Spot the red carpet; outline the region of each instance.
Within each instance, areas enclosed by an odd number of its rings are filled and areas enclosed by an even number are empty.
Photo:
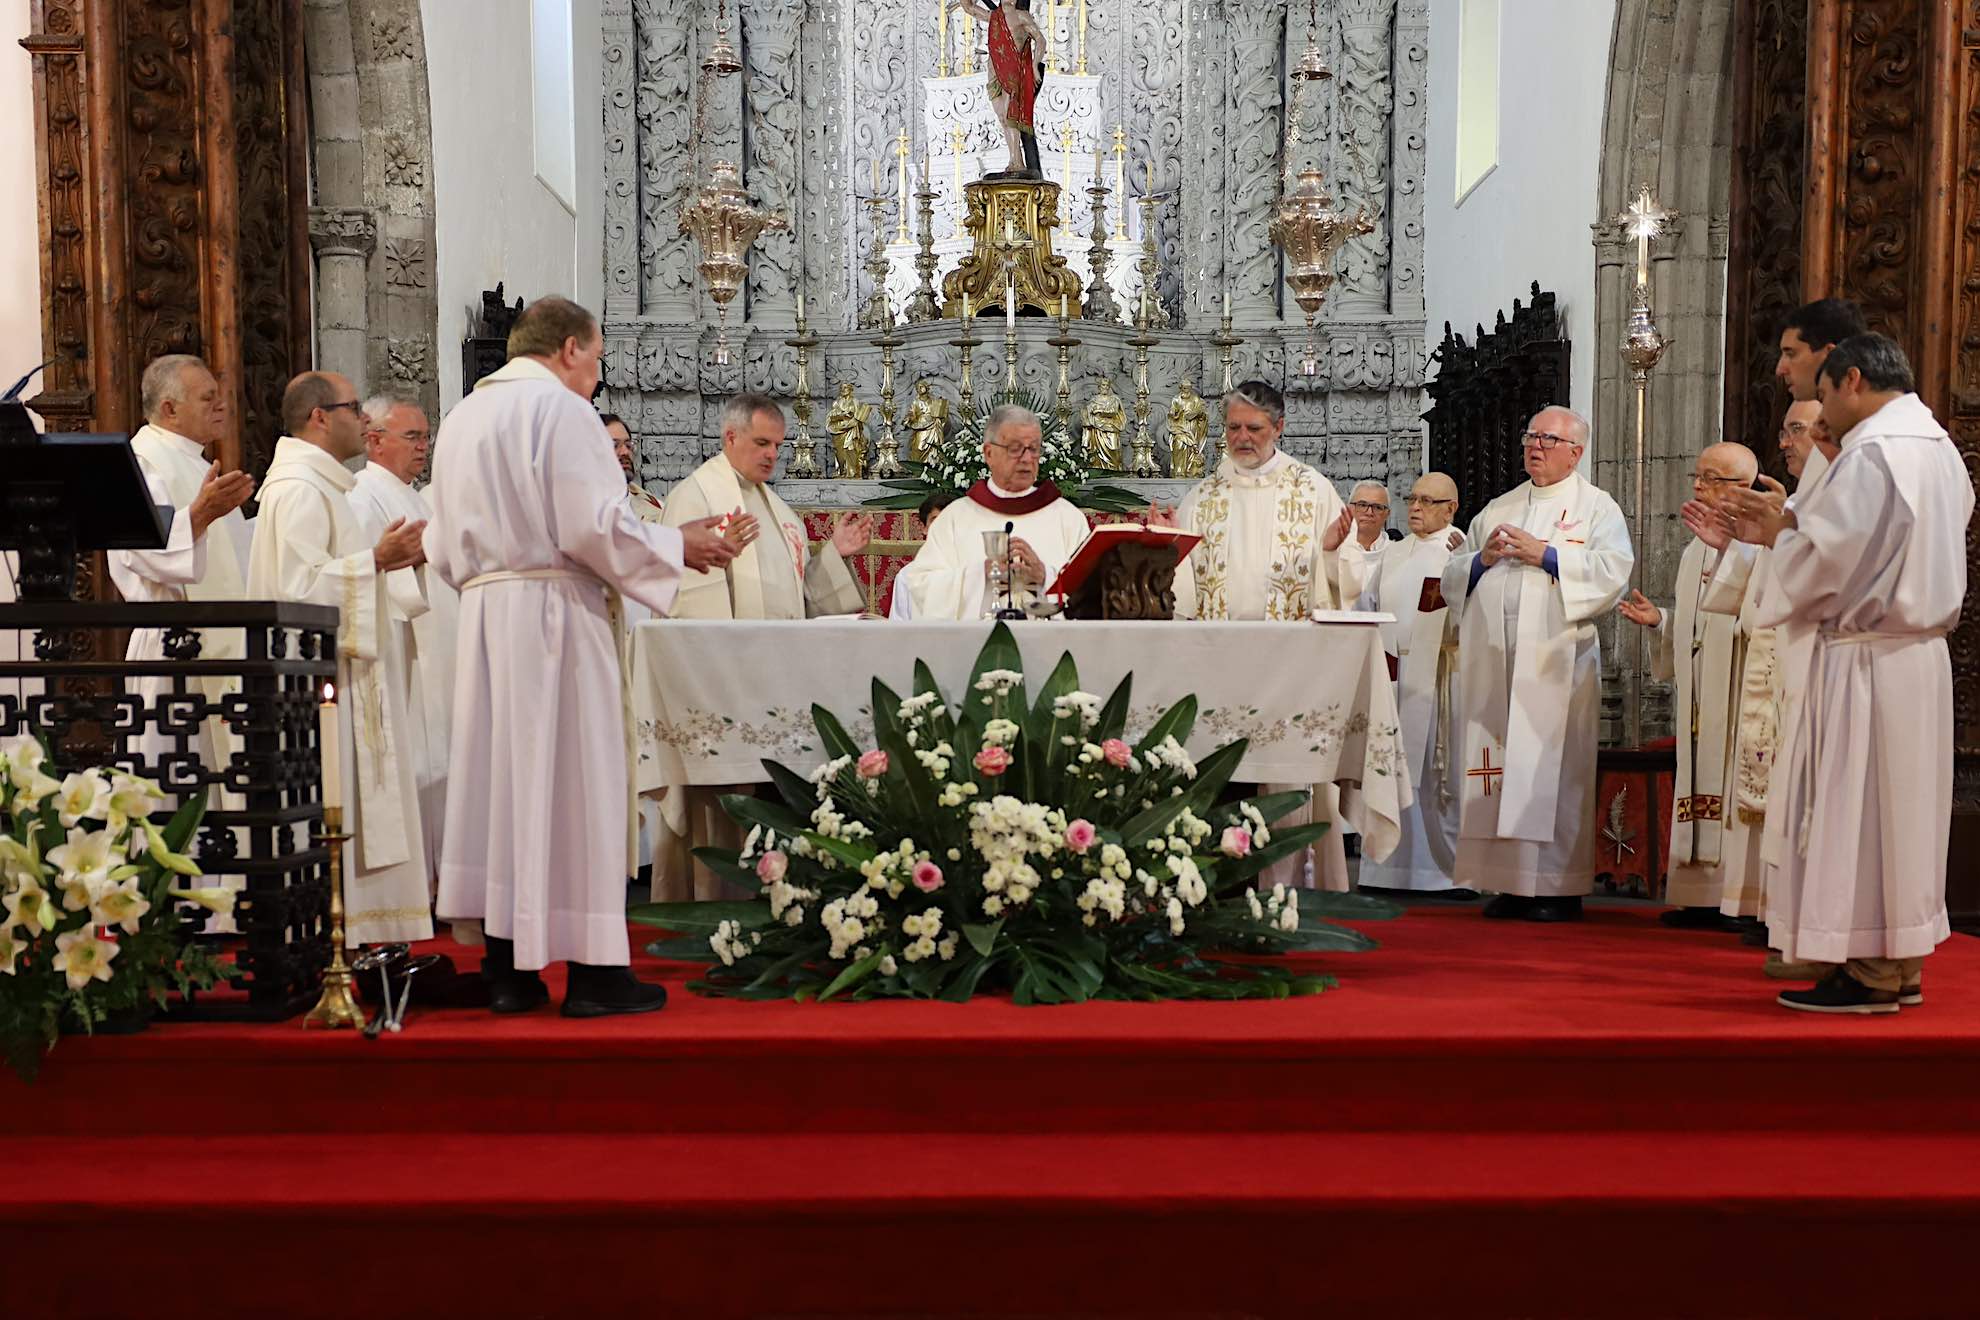
[[[1927,1004],[1890,1019],[1831,1018],[1776,1009],[1756,952],[1724,936],[1665,931],[1633,907],[1599,910],[1577,928],[1482,922],[1474,909],[1430,908],[1372,929],[1383,950],[1324,962],[1344,982],[1336,993],[1283,1003],[1017,1009],[1001,1002],[800,1006],[702,1000],[679,989],[665,1014],[606,1022],[415,1012],[404,1035],[371,1041],[280,1026],[172,1025],[132,1038],[64,1041],[34,1089],[0,1079],[12,1128],[0,1240],[33,1270],[9,1270],[4,1315],[206,1315],[222,1297],[241,1315],[1051,1316],[1572,1315],[1969,1315],[1968,1289],[1951,1275],[1980,1225],[1980,942],[1956,938],[1927,964]]]

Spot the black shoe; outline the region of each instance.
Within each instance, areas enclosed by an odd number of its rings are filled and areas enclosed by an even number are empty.
[[[1547,923],[1578,921],[1583,918],[1583,906],[1581,896],[1556,896],[1533,898],[1523,917],[1529,921]]]
[[[588,1018],[658,1011],[666,1006],[667,992],[663,986],[639,981],[627,966],[600,966],[571,962],[569,984],[561,1012],[567,1018]]]
[[[1741,919],[1740,940],[1744,946],[1760,948],[1769,948],[1769,933],[1765,924],[1755,919]]]
[[[535,971],[518,972],[514,965],[514,944],[511,940],[485,936],[485,952],[480,971],[481,977],[488,987],[490,1010],[499,1014],[516,1014],[532,1011],[548,1002],[549,996],[547,986]]]
[[[1909,1007],[1922,1005],[1924,1001],[1922,982],[1902,987],[1898,993],[1898,1003],[1903,1006]]]
[[[1481,909],[1481,916],[1490,919],[1513,919],[1525,917],[1535,900],[1525,896],[1506,894],[1499,894],[1487,901]]]
[[[1896,1014],[1899,1010],[1900,991],[1873,990],[1857,981],[1842,968],[1838,968],[1808,990],[1786,991],[1777,996],[1777,1003],[1785,1007],[1805,1011],[1836,1014]]]
[[[1665,926],[1678,929],[1723,931],[1734,929],[1734,923],[1714,907],[1704,906],[1673,908],[1660,914],[1658,920]]]
[[[1482,896],[1476,891],[1468,888],[1454,887],[1449,889],[1430,891],[1419,891],[1419,897],[1430,900],[1466,903],[1478,901]]]

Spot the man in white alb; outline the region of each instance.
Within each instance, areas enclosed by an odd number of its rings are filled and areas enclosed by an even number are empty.
[[[1459,713],[1462,779],[1456,883],[1498,895],[1483,908],[1487,917],[1553,921],[1580,919],[1582,897],[1593,890],[1595,827],[1593,806],[1600,699],[1600,654],[1595,622],[1614,608],[1628,582],[1634,559],[1625,518],[1613,499],[1576,472],[1589,435],[1586,420],[1563,406],[1537,412],[1522,435],[1527,482],[1493,501],[1472,520],[1465,547],[1445,566],[1442,596],[1457,616],[1460,653]]]
[[[642,521],[661,523],[664,506],[663,501],[643,488],[637,478],[635,448],[629,427],[618,414],[601,414],[600,419],[612,443],[613,453],[626,477],[628,504]]]
[[[1011,531],[1010,553],[1015,566],[1010,597],[1020,608],[1055,578],[1088,535],[1088,519],[1048,481],[1039,481],[1043,430],[1035,414],[1020,405],[1007,403],[994,408],[985,421],[983,450],[989,476],[975,483],[964,497],[946,507],[912,562],[896,575],[894,591],[908,591],[914,620],[980,619],[1003,602],[987,598],[989,564],[983,533]]]
[[[357,481],[346,464],[364,451],[365,417],[351,381],[335,373],[306,372],[291,380],[281,404],[284,430],[264,479],[248,569],[250,597],[336,606],[340,611],[338,639],[338,707],[344,801],[352,812],[353,848],[344,875],[347,942],[351,945],[419,940],[432,936],[430,891],[405,698],[407,683],[385,580],[391,572],[424,562],[419,543],[424,523],[395,520],[378,536],[367,535],[347,497]]]
[[[550,296],[527,307],[510,330],[508,365],[482,380],[442,423],[428,496],[435,513],[424,540],[434,570],[462,594],[445,855],[441,867],[439,913],[449,919],[481,919],[488,945],[484,968],[495,1012],[530,1012],[549,998],[538,971],[554,960],[571,964],[563,1015],[579,1018],[651,1011],[665,1006],[665,989],[633,978],[625,911],[625,880],[632,866],[629,692],[625,689],[619,595],[626,592],[657,613],[669,609],[684,566],[704,570],[735,552],[707,521],[677,529],[645,524],[626,506],[626,483],[590,398],[597,385],[603,342],[596,318],[567,299]]]
[[[1740,538],[1771,546],[1774,580],[1758,621],[1779,628],[1783,669],[1803,674],[1800,700],[1784,714],[1784,734],[1767,815],[1762,853],[1769,864],[1766,905],[1770,935],[1787,959],[1831,965],[1830,973],[1808,990],[1782,992],[1777,1001],[1788,1008],[1829,1013],[1888,1014],[1922,999],[1922,963],[1950,933],[1944,898],[1952,787],[1953,696],[1946,633],[1958,622],[1966,587],[1966,537],[1975,495],[1960,452],[1912,389],[1911,366],[1894,340],[1874,332],[1845,339],[1830,352],[1817,379],[1826,425],[1841,438],[1841,452],[1819,483],[1786,509],[1764,492],[1739,493],[1736,517]]]
[[[429,879],[436,881],[443,826],[454,665],[454,635],[458,622],[458,597],[424,563],[387,574],[398,645],[405,658],[407,726],[404,743],[415,769]],[[375,539],[394,522],[426,524],[432,515],[425,498],[413,484],[425,473],[432,437],[425,413],[416,400],[384,394],[367,401],[366,466],[359,471],[348,499],[367,535]]]
[[[1353,532],[1343,541],[1338,551],[1341,598],[1348,606],[1358,599],[1378,574],[1388,550],[1395,544],[1387,535],[1391,496],[1381,482],[1362,481],[1352,489],[1347,506],[1353,521]]]

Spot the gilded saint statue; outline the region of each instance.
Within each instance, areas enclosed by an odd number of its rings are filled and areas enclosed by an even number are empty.
[[[1168,411],[1170,458],[1170,476],[1177,478],[1199,478],[1204,476],[1209,419],[1205,402],[1196,389],[1192,380],[1184,377]]]
[[[838,476],[847,479],[862,479],[866,473],[866,460],[870,444],[867,434],[867,426],[874,410],[872,405],[855,400],[852,381],[842,381],[827,418],[827,422],[837,460]]]
[[[913,398],[907,411],[905,425],[910,434],[909,461],[924,462],[941,447],[946,437],[949,412],[949,401],[932,395],[927,377],[916,381]]]
[[[989,69],[987,90],[992,108],[997,112],[1008,150],[1006,177],[1044,178],[1041,157],[1035,131],[1034,110],[1045,73],[1045,38],[1030,12],[1032,0],[948,0],[948,8],[969,14],[986,25]]]
[[[1126,408],[1116,394],[1111,376],[1102,376],[1096,394],[1087,404],[1082,414],[1088,466],[1096,471],[1122,472],[1122,438],[1127,422]]]

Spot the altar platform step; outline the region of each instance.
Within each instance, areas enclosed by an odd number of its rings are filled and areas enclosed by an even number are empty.
[[[569,1134],[1308,1132],[1451,1130],[1564,1133],[1673,1130],[1980,1132],[1980,940],[1956,935],[1926,965],[1926,1004],[1887,1018],[1788,1013],[1771,1002],[1780,985],[1761,976],[1761,953],[1724,935],[1665,930],[1643,904],[1595,908],[1581,925],[1550,927],[1480,920],[1474,908],[1421,906],[1395,922],[1369,924],[1382,949],[1314,962],[1341,979],[1337,991],[1293,1001],[1018,1008],[1004,1001],[800,1005],[703,999],[684,988],[696,969],[642,959],[642,972],[668,978],[673,998],[665,1012],[630,1019],[566,1022],[553,1009],[502,1019],[481,1011],[413,1011],[404,1034],[372,1040],[285,1024],[165,1024],[135,1037],[64,1039],[31,1089],[0,1073],[0,1104],[33,1103],[41,1135],[97,1137],[105,1098],[142,1105],[148,1129],[234,1135],[414,1133]],[[475,951],[453,949],[462,966],[476,966]]]
[[[1404,1132],[855,1133],[679,1135],[362,1133],[252,1137],[146,1135],[150,1096],[103,1097],[93,1142],[21,1141],[36,1125],[16,1110],[0,1224],[11,1262],[5,1314],[26,1317],[362,1316],[1025,1317],[1598,1316],[1971,1315],[1971,1287],[1959,1267],[1980,1228],[1980,1134],[1466,1132],[1467,1097],[1440,1096],[1448,1130]],[[392,1118],[353,1093],[344,1100],[375,1126]]]

